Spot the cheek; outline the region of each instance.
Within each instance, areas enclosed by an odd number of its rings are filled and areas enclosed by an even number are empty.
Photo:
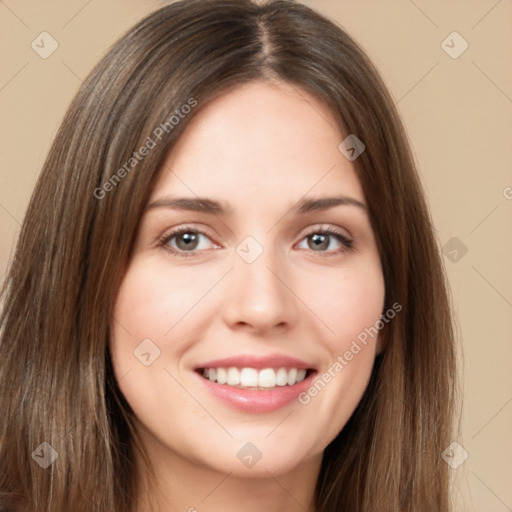
[[[151,402],[146,395],[152,389],[173,389],[179,397],[182,393],[177,383],[168,374],[179,374],[182,357],[202,336],[215,316],[212,310],[212,298],[217,290],[215,286],[224,271],[218,268],[216,272],[205,272],[191,266],[171,270],[162,258],[144,260],[135,258],[126,273],[119,290],[113,314],[110,348],[114,370],[120,388],[130,402],[142,400],[144,407]]]
[[[110,350],[115,375],[120,389],[137,416],[147,425],[164,421],[158,414],[166,412],[165,421],[175,421],[190,408],[191,404],[179,383],[181,380],[177,366],[182,354],[186,352],[198,329],[202,328],[195,313],[201,304],[201,299],[212,285],[208,277],[188,269],[171,272],[156,261],[142,262],[135,259],[130,266],[120,286],[113,314]]]
[[[113,337],[123,340],[130,339],[132,343],[139,343],[146,338],[152,339],[163,348],[170,344],[171,334],[184,318],[195,309],[202,299],[218,278],[216,275],[205,275],[192,268],[185,268],[171,272],[167,266],[151,261],[140,264],[135,261],[126,274],[119,291],[114,312],[114,333],[119,335]]]
[[[359,264],[338,270],[335,276],[311,283],[304,284],[304,292],[309,298],[311,308],[318,316],[325,328],[322,335],[317,338],[328,356],[311,387],[298,401],[307,408],[312,407],[319,418],[325,418],[321,423],[326,438],[333,439],[349,419],[365,391],[371,374],[377,349],[378,331],[375,327],[383,311],[385,291],[384,281],[379,261],[371,259],[363,261]]]
[[[177,311],[188,299],[183,295],[181,303],[175,295],[180,283],[167,278],[165,273],[158,272],[158,267],[147,265],[138,265],[136,260],[130,266],[121,284],[113,313],[112,332],[110,346],[115,373],[119,380],[129,372],[137,372],[149,362],[148,368],[155,368],[169,355],[165,342],[167,333],[176,322]]]
[[[326,328],[327,335],[322,339],[331,346],[330,352],[343,350],[347,344],[376,323],[382,313],[384,305],[385,288],[380,265],[375,263],[368,263],[342,269],[334,276],[329,276],[321,280],[309,280],[305,285],[305,294],[308,298],[308,305]]]

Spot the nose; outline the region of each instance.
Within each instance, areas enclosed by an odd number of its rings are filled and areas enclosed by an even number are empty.
[[[298,317],[298,298],[293,292],[290,273],[285,271],[285,262],[275,262],[275,258],[265,257],[265,253],[254,262],[248,263],[237,257],[234,268],[230,275],[229,288],[223,306],[222,314],[224,322],[230,329],[245,330],[254,334],[263,334],[271,331],[283,332],[296,324]]]

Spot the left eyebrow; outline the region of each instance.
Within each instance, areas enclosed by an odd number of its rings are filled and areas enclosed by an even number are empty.
[[[299,214],[314,211],[319,211],[342,205],[346,205],[355,206],[362,209],[367,213],[367,208],[365,204],[353,198],[346,196],[338,196],[336,197],[330,197],[311,199],[304,200],[298,203],[294,208],[295,212]]]

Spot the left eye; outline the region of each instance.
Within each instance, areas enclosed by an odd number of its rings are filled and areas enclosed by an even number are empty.
[[[316,252],[325,252],[329,250],[337,250],[345,248],[350,248],[353,242],[339,233],[327,231],[319,231],[307,235],[299,245],[299,248],[306,249],[310,249]]]

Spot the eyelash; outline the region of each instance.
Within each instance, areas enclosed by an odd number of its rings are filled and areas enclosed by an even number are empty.
[[[325,229],[321,228],[313,229],[306,233],[301,240],[301,241],[312,235],[317,234],[328,235],[337,239],[343,246],[342,248],[335,251],[310,251],[318,256],[323,257],[337,255],[343,252],[350,251],[354,249],[353,240],[349,238],[343,233],[331,227]],[[202,231],[195,228],[185,226],[166,234],[161,237],[158,244],[160,246],[165,250],[178,257],[185,257],[196,256],[200,250],[182,251],[171,248],[168,244],[173,238],[186,233],[193,233],[202,235],[210,239],[208,235]]]

